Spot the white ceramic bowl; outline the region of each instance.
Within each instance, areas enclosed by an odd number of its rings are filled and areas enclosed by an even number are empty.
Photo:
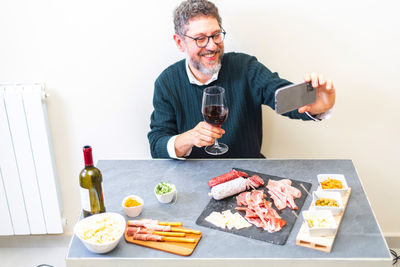
[[[74,233],[81,241],[89,251],[96,253],[105,253],[109,252],[115,248],[118,244],[123,236],[126,224],[125,218],[121,215],[117,213],[107,212],[94,215],[88,217],[83,219],[76,224],[74,228]],[[95,231],[99,229],[104,227],[105,228],[97,232]]]
[[[313,194],[313,203],[312,205],[313,209],[318,210],[327,210],[331,211],[333,215],[337,215],[341,213],[343,209],[343,205],[342,198],[341,194],[338,192],[332,192],[318,191],[314,191]],[[316,201],[320,198],[334,199],[338,203],[338,207],[322,206],[316,206]]]
[[[334,235],[338,227],[334,218],[331,211],[325,210],[307,210],[302,212],[303,218],[310,236],[330,236]],[[319,218],[319,220],[324,219],[325,221],[328,225],[324,227],[322,227],[318,226],[317,222],[316,222]],[[312,227],[308,224],[307,219],[311,219],[310,218],[314,219],[314,221],[315,225]]]
[[[322,191],[331,192],[339,192],[342,196],[345,195],[348,190],[348,186],[345,178],[344,175],[340,174],[319,174],[317,176],[319,184],[318,190]],[[323,189],[321,183],[322,182],[329,179],[329,178],[341,181],[342,183],[343,188],[341,189]]]
[[[142,211],[144,204],[144,200],[140,197],[136,195],[132,195],[125,197],[122,202],[122,206],[127,216],[132,217],[137,217]],[[126,208],[125,203],[129,198],[132,198],[142,204],[137,206],[131,207],[127,207]]]
[[[156,196],[159,202],[164,203],[170,203],[172,200],[176,192],[176,189],[174,184],[168,184],[172,187],[172,191],[169,192],[164,194],[157,194],[156,191],[157,184],[156,187],[154,189],[154,193]]]

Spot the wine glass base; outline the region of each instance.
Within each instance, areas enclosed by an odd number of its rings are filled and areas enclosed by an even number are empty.
[[[229,149],[227,145],[222,143],[218,143],[220,144],[217,146],[214,144],[215,145],[205,147],[206,154],[207,153],[211,155],[221,155],[227,152]]]

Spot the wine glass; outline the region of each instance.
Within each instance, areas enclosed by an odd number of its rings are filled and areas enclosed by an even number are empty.
[[[221,127],[222,123],[227,119],[229,110],[226,104],[225,89],[221,87],[217,86],[212,86],[204,89],[203,93],[202,106],[202,112],[204,120],[208,123],[214,126]],[[213,145],[205,147],[205,151],[209,154],[214,155],[220,155],[226,153],[228,150],[228,145],[221,143],[220,144],[216,138]]]

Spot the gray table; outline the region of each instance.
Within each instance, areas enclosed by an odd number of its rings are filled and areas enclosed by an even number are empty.
[[[203,237],[191,256],[184,257],[128,243],[122,240],[116,249],[107,254],[101,255],[89,252],[79,240],[74,236],[71,241],[66,259],[68,266],[227,266],[271,266],[285,266],[291,264],[298,266],[355,266],[360,263],[364,266],[391,266],[391,258],[388,248],[364,191],[354,166],[351,160],[255,160],[188,160],[184,161],[168,160],[111,160],[99,161],[98,166],[103,174],[104,193],[107,211],[118,212],[125,215],[120,204],[124,196],[131,194],[141,195],[145,202],[143,213],[137,218],[155,218],[166,221],[182,221],[185,227],[202,230]],[[297,246],[295,241],[302,222],[300,217],[296,222],[285,246],[280,246],[195,225],[195,221],[209,201],[207,181],[213,177],[229,171],[233,167],[240,168],[282,177],[286,177],[312,183],[312,191],[317,189],[317,173],[339,173],[344,174],[349,185],[353,190],[331,253],[327,253],[303,247]],[[178,200],[176,204],[162,204],[157,201],[153,191],[156,184],[161,181],[169,181],[177,186]],[[303,210],[308,208],[311,202],[311,197],[307,197]]]

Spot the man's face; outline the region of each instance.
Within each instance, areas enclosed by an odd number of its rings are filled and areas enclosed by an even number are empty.
[[[215,44],[211,37],[206,47],[200,48],[196,45],[196,41],[188,37],[184,37],[184,41],[185,51],[191,67],[196,69],[202,73],[208,75],[218,72],[221,66],[221,62],[224,52],[224,43]],[[209,36],[221,31],[222,30],[218,23],[216,19],[212,17],[200,16],[201,17],[196,17],[190,20],[187,27],[186,35],[195,38],[201,36]]]

